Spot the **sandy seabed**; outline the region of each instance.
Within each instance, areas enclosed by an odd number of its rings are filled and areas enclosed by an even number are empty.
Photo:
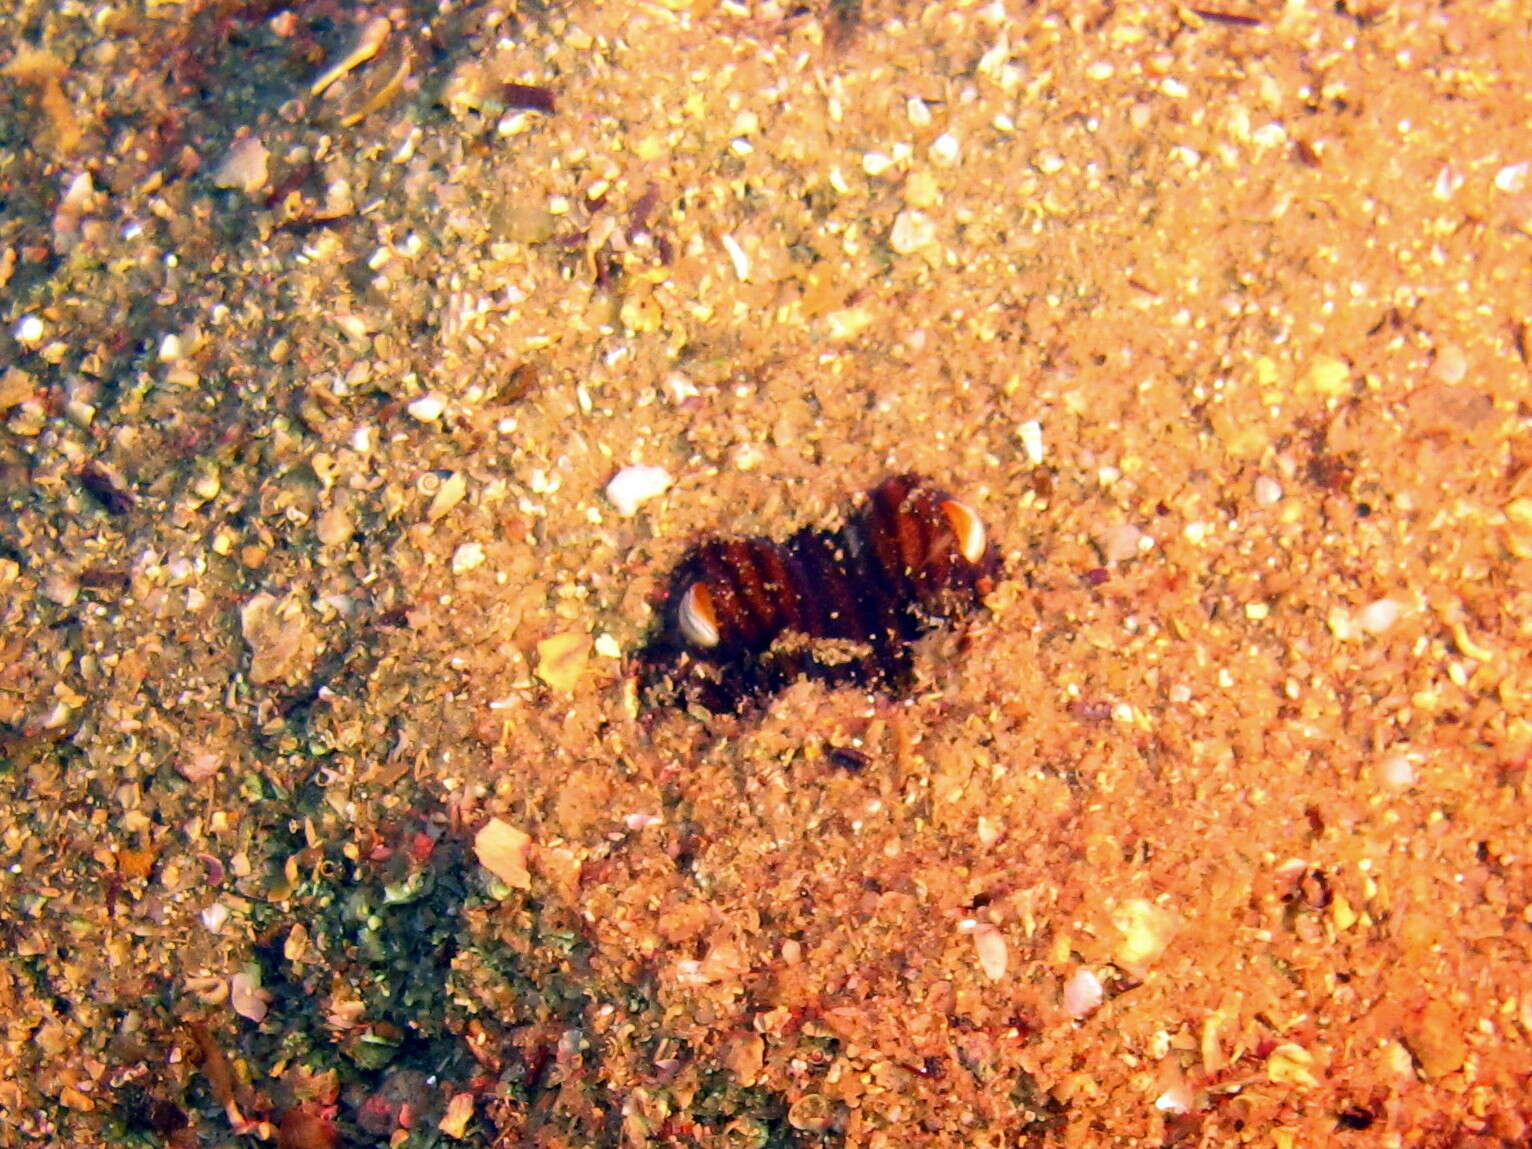
[[[7,13],[0,77],[0,1144],[671,1146],[1526,1146],[1532,1136],[1532,843],[1528,843],[1532,598],[1532,46],[1524,3],[1214,3],[399,3],[23,0]],[[651,704],[632,674],[678,560],[706,533],[777,537],[841,522],[855,494],[900,471],[923,472],[978,511],[1006,566],[977,616],[922,639],[906,695],[802,680],[732,716]]]

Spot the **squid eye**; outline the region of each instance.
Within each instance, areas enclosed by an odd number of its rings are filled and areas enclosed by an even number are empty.
[[[710,592],[704,583],[697,582],[690,585],[680,598],[677,614],[678,627],[682,636],[693,645],[705,649],[717,646],[720,640],[719,627]]]
[[[973,508],[958,500],[949,498],[940,504],[942,510],[953,530],[956,537],[959,551],[968,562],[977,563],[983,558],[986,548],[986,536],[984,526]]]

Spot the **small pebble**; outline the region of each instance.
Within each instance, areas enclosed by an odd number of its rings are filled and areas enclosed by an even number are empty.
[[[960,151],[960,146],[956,137],[949,133],[943,133],[934,140],[930,146],[929,153],[932,162],[939,166],[950,166],[957,162]]]
[[[1253,497],[1258,506],[1269,508],[1281,500],[1283,493],[1280,483],[1275,479],[1266,475],[1260,475],[1255,480],[1253,486]]]
[[[982,815],[977,818],[977,835],[981,845],[986,849],[991,848],[1000,837],[1001,827],[995,819]]]
[[[44,578],[42,589],[43,597],[59,606],[67,608],[72,606],[78,598],[80,591],[79,581],[72,573],[56,572]]]
[[[1064,984],[1062,997],[1065,1010],[1075,1019],[1080,1019],[1095,1011],[1102,1003],[1104,994],[1102,985],[1098,977],[1088,969],[1080,968]]]
[[[1314,1089],[1319,1083],[1310,1068],[1314,1065],[1314,1056],[1299,1044],[1289,1042],[1278,1045],[1268,1056],[1266,1065],[1267,1077],[1273,1084],[1301,1086]]]
[[[428,423],[436,420],[443,414],[446,405],[444,397],[434,392],[417,398],[408,404],[407,410],[411,417],[422,423]]]
[[[1381,635],[1391,628],[1398,620],[1402,612],[1402,606],[1397,602],[1388,598],[1383,598],[1366,605],[1355,614],[1354,621],[1357,627],[1371,635]]]
[[[1195,1097],[1189,1086],[1183,1082],[1175,1085],[1163,1092],[1155,1101],[1155,1106],[1159,1111],[1180,1114],[1189,1112],[1195,1102]]]
[[[751,274],[751,263],[748,255],[742,246],[732,235],[725,233],[719,238],[727,254],[736,278],[741,282],[748,282]]]
[[[252,195],[260,190],[267,182],[269,154],[259,137],[247,136],[235,142],[226,154],[213,174],[213,183],[219,188],[240,190]]]
[[[973,927],[973,939],[979,963],[982,970],[991,981],[999,981],[1005,974],[1008,963],[1008,949],[1004,936],[993,924],[979,923]]]
[[[451,568],[454,574],[461,574],[481,566],[485,560],[485,555],[482,545],[476,542],[466,542],[457,547],[451,559]]]
[[[1494,184],[1497,190],[1510,194],[1519,193],[1527,187],[1529,182],[1529,175],[1532,175],[1532,161],[1523,161],[1502,167],[1495,175]]]
[[[1387,756],[1380,761],[1377,767],[1378,780],[1389,788],[1401,790],[1409,788],[1416,784],[1417,777],[1414,764],[1406,754],[1395,753]]]
[[[198,751],[177,759],[177,770],[183,777],[192,782],[201,781],[211,777],[218,773],[223,763],[218,755],[206,751]]]
[[[677,372],[672,372],[665,380],[663,386],[667,398],[672,405],[680,407],[692,400],[699,398],[701,393],[695,384],[685,376]]]
[[[1454,385],[1460,383],[1467,374],[1468,362],[1464,352],[1456,344],[1448,343],[1438,349],[1431,370],[1434,377],[1443,384]]]
[[[229,910],[221,903],[216,902],[202,909],[200,916],[203,925],[210,933],[218,934],[229,917]]]
[[[575,688],[586,666],[592,646],[589,636],[575,632],[562,632],[539,641],[536,646],[537,658],[536,677],[552,689],[567,693]]]
[[[1463,186],[1464,178],[1460,170],[1454,165],[1446,162],[1439,171],[1433,186],[1433,197],[1442,202],[1449,201]]]
[[[467,492],[467,479],[461,472],[453,472],[443,477],[435,472],[430,472],[431,476],[439,480],[426,513],[427,520],[433,522],[440,520],[462,501]]]
[[[897,254],[911,254],[933,243],[936,237],[936,227],[932,220],[923,213],[909,208],[898,213],[889,235],[890,246]]]
[[[460,1092],[452,1095],[446,1107],[445,1112],[436,1127],[449,1138],[455,1140],[460,1140],[466,1137],[469,1125],[475,1113],[475,1095],[470,1092]]]
[[[1144,898],[1128,899],[1111,912],[1111,921],[1122,937],[1114,950],[1113,959],[1120,967],[1131,972],[1141,971],[1162,953],[1176,931],[1177,919],[1173,913]]]
[[[1042,428],[1040,422],[1036,420],[1030,420],[1021,424],[1018,431],[1028,462],[1034,466],[1040,465],[1045,457],[1045,449]]]
[[[257,979],[247,972],[241,971],[232,976],[230,982],[230,1001],[233,1009],[240,1016],[258,1024],[265,1019],[270,994],[262,989]]]
[[[1096,542],[1105,561],[1110,563],[1125,562],[1138,555],[1143,534],[1141,530],[1132,524],[1123,524],[1103,530],[1096,535]]]
[[[1358,637],[1358,633],[1353,614],[1343,606],[1338,605],[1330,608],[1327,613],[1326,622],[1328,629],[1337,640],[1344,642],[1354,641]]]
[[[1320,356],[1311,364],[1302,381],[1303,386],[1314,393],[1329,397],[1338,397],[1349,393],[1351,389],[1351,367],[1345,362],[1332,356]]]
[[[199,471],[191,485],[191,491],[201,503],[205,503],[216,497],[221,492],[221,478],[217,469],[210,464]]]
[[[324,546],[340,546],[350,541],[354,534],[354,526],[347,507],[341,503],[328,508],[320,514],[316,522],[316,536]]]
[[[635,514],[640,504],[663,493],[672,485],[673,479],[663,467],[646,465],[631,465],[617,472],[605,486],[605,495],[621,515],[628,518]]]
[[[1468,1055],[1468,1046],[1463,1034],[1467,1025],[1447,999],[1436,998],[1428,1001],[1416,1016],[1404,1022],[1403,1040],[1425,1077],[1431,1080],[1436,1080],[1460,1070]]]
[[[492,818],[476,833],[474,845],[476,857],[483,866],[508,886],[522,890],[530,888],[531,878],[528,867],[531,845],[530,835],[498,818]]]

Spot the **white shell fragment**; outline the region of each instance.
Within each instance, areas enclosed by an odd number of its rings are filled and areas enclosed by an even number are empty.
[[[1385,757],[1377,766],[1377,778],[1384,786],[1396,790],[1404,790],[1416,785],[1417,777],[1414,763],[1408,755],[1396,752]]]
[[[1008,948],[1004,936],[996,926],[986,923],[980,923],[974,926],[972,933],[977,956],[982,971],[992,981],[999,981],[1005,974],[1008,962]]]
[[[1370,603],[1360,609],[1356,614],[1354,620],[1358,628],[1371,635],[1380,635],[1392,628],[1402,614],[1402,607],[1397,601],[1387,598],[1381,598]]]
[[[205,928],[213,934],[219,933],[230,916],[228,908],[220,902],[214,902],[200,911],[200,918]]]
[[[422,423],[426,423],[434,421],[442,415],[446,405],[445,398],[438,394],[432,393],[417,398],[408,404],[407,410],[411,417]]]
[[[1079,968],[1064,985],[1062,995],[1064,1010],[1073,1018],[1080,1019],[1095,1011],[1103,1001],[1103,987],[1098,977],[1087,968]]]
[[[477,833],[475,839],[475,852],[479,863],[508,886],[524,890],[530,888],[531,880],[528,864],[531,848],[530,835],[498,818],[491,818]]]
[[[719,238],[729,258],[736,278],[741,282],[748,282],[751,274],[751,263],[748,255],[742,246],[732,235],[725,233]]]
[[[1029,420],[1020,425],[1018,432],[1025,453],[1029,463],[1034,466],[1041,464],[1045,457],[1045,449],[1042,426],[1038,420]]]
[[[227,189],[237,189],[252,195],[259,191],[267,183],[269,154],[259,137],[251,135],[235,141],[213,173],[213,181],[216,187]]]
[[[238,1015],[258,1024],[265,1019],[271,994],[262,988],[257,978],[247,971],[241,971],[233,974],[230,980],[230,1001],[233,1009]]]
[[[664,468],[647,465],[631,465],[619,470],[605,486],[605,495],[621,515],[628,518],[635,514],[640,504],[663,493],[672,485],[674,480]]]
[[[693,645],[704,649],[716,646],[720,638],[718,627],[709,592],[703,583],[694,583],[683,593],[678,606],[678,625],[683,637]]]
[[[926,215],[912,209],[907,209],[897,214],[889,235],[889,245],[897,254],[911,254],[934,243],[937,235],[935,223]]]
[[[457,547],[451,559],[451,568],[454,574],[460,574],[475,569],[484,563],[486,557],[482,545],[476,542],[466,542]]]

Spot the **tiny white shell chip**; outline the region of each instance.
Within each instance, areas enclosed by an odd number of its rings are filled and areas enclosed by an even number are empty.
[[[1180,1114],[1190,1112],[1195,1100],[1193,1092],[1185,1082],[1179,1082],[1159,1095],[1155,1102],[1156,1109],[1167,1113]]]
[[[1066,1011],[1075,1019],[1080,1019],[1095,1011],[1101,1005],[1104,995],[1101,983],[1095,974],[1088,969],[1080,968],[1070,977],[1063,987],[1063,1004]]]
[[[689,400],[700,396],[700,390],[690,379],[678,372],[672,372],[664,382],[663,387],[667,397],[673,405],[680,406]]]
[[[977,820],[977,835],[981,845],[987,849],[992,846],[999,839],[1001,832],[1001,827],[995,819],[980,814]]]
[[[220,902],[214,902],[200,911],[200,918],[205,928],[210,932],[215,934],[219,933],[229,917],[229,909]]]
[[[232,1007],[237,1014],[258,1024],[263,1021],[268,1011],[267,1004],[271,996],[268,992],[262,989],[258,980],[245,970],[233,974],[230,980],[230,999]]]
[[[252,195],[260,190],[267,183],[269,152],[257,136],[245,136],[231,146],[213,173],[213,182],[219,188],[238,189]]]
[[[1510,194],[1519,193],[1528,186],[1529,175],[1532,171],[1532,161],[1524,161],[1502,167],[1495,175],[1494,184],[1498,191]]]
[[[673,479],[663,467],[645,465],[632,465],[619,470],[605,486],[605,495],[622,516],[629,517],[635,514],[640,504],[663,493],[672,485]]]
[[[1095,541],[1101,552],[1104,560],[1109,563],[1118,563],[1130,560],[1139,554],[1144,534],[1138,527],[1132,524],[1118,524],[1099,531],[1095,537]]]
[[[1354,621],[1359,628],[1371,635],[1381,635],[1390,629],[1398,620],[1402,612],[1402,606],[1397,602],[1388,598],[1382,598],[1368,604],[1358,611]]]
[[[949,166],[957,161],[960,151],[960,146],[956,137],[949,133],[943,133],[934,140],[930,147],[929,152],[932,162],[940,166]]]
[[[740,282],[746,282],[750,279],[751,265],[749,257],[740,243],[730,234],[725,233],[719,238],[729,258],[736,277]]]
[[[442,415],[445,409],[445,400],[440,394],[432,393],[420,397],[412,401],[407,408],[408,413],[416,420],[423,423],[435,421]]]
[[[923,213],[912,209],[905,209],[896,215],[889,237],[890,247],[898,254],[911,254],[934,243],[937,234],[935,223]]]
[[[476,568],[484,563],[486,557],[482,545],[476,542],[466,542],[457,547],[451,559],[451,568],[454,574],[460,574]]]
[[[972,932],[974,944],[981,969],[991,981],[999,981],[1005,974],[1008,962],[1008,948],[1004,937],[996,926],[986,923],[975,924]]]
[[[1387,756],[1378,764],[1377,771],[1379,779],[1386,787],[1402,790],[1410,788],[1416,781],[1416,771],[1413,761],[1404,753],[1395,753]]]
[[[1021,424],[1018,431],[1024,451],[1030,464],[1036,466],[1042,463],[1045,457],[1045,449],[1041,424],[1036,420],[1030,420]]]

